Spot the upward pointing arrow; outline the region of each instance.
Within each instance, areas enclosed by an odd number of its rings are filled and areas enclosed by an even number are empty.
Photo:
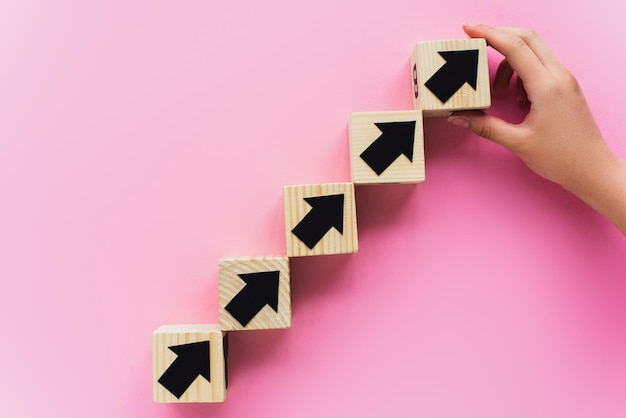
[[[158,380],[158,382],[162,385],[176,397],[180,398],[199,375],[203,377],[210,382],[209,342],[209,341],[199,342],[167,347],[178,356]]]
[[[229,312],[244,328],[259,312],[265,305],[269,305],[275,312],[278,312],[279,277],[280,271],[269,271],[256,273],[242,274],[238,275],[246,284],[242,290],[225,306],[225,310]]]
[[[379,176],[398,158],[403,154],[412,162],[413,153],[416,121],[409,121],[407,122],[374,123],[382,133],[360,156]]]
[[[472,50],[446,51],[440,51],[439,55],[447,61],[425,84],[428,89],[444,103],[448,101],[466,82],[476,91],[479,52],[477,48]]]
[[[338,194],[325,196],[305,198],[304,199],[312,208],[302,220],[290,231],[303,242],[309,249],[313,249],[318,242],[323,238],[330,229],[334,228],[341,234],[343,234],[344,200],[344,194]]]

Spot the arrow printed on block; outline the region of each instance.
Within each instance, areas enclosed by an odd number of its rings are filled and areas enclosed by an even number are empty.
[[[303,198],[312,208],[300,222],[290,231],[310,249],[312,250],[319,241],[334,227],[340,234],[343,234],[344,202],[344,194],[330,195],[317,197]]]
[[[449,51],[440,51],[439,54],[447,62],[424,84],[428,89],[444,103],[448,101],[466,82],[475,90],[477,82],[479,49],[473,49],[471,50]]]
[[[416,121],[402,122],[374,123],[382,133],[360,156],[370,168],[376,172],[379,176],[397,159],[402,155],[406,156],[412,163]]]
[[[238,275],[246,284],[238,294],[225,306],[225,310],[229,312],[244,328],[261,310],[265,305],[269,305],[275,312],[278,312],[279,279],[280,271],[270,271],[257,273],[241,274]]]
[[[201,376],[210,382],[209,341],[199,342],[167,347],[178,356],[158,380],[159,383],[163,386],[177,398],[181,397],[198,376]]]

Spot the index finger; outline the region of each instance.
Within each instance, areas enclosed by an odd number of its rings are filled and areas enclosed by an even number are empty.
[[[533,30],[510,27],[503,27],[500,29],[520,38],[528,45],[545,67],[546,67],[550,70],[564,70],[563,66],[550,49],[543,41]]]
[[[465,32],[472,37],[481,37],[486,39],[487,43],[499,52],[504,55],[511,66],[518,74],[527,88],[532,89],[543,82],[548,77],[548,70],[542,63],[534,52],[523,39],[515,35],[504,30],[495,28],[483,24],[475,26],[471,25],[464,25]]]

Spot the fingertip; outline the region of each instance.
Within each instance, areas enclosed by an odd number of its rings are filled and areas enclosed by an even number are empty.
[[[492,28],[490,26],[483,24],[477,24],[466,22],[463,23],[463,28],[466,33],[473,32],[483,32]]]
[[[510,149],[512,148],[519,137],[520,133],[517,126],[482,111],[459,111],[453,113],[448,120],[453,124],[461,124],[461,122],[453,118],[458,118],[467,121],[468,125],[466,127],[475,134]]]
[[[467,118],[453,114],[452,116],[448,117],[447,121],[453,125],[461,127],[467,129],[469,128],[469,121]]]
[[[467,22],[463,22],[462,25],[464,32],[470,36],[471,38],[471,33],[476,26],[475,24]]]

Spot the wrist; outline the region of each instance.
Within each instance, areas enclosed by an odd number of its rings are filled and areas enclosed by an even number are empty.
[[[585,169],[580,171],[580,176],[569,184],[562,184],[564,188],[574,194],[618,227],[626,235],[626,162],[607,148],[601,157],[587,161]]]

